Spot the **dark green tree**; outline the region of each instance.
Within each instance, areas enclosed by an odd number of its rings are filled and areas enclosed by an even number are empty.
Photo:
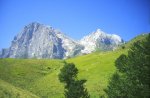
[[[126,55],[122,55],[116,60],[115,65],[117,69],[117,71],[112,77],[107,88],[105,91],[109,98],[149,98],[150,96],[150,33],[147,38],[143,41],[139,41],[133,44],[133,45],[129,51],[127,57]]]
[[[126,83],[124,79],[126,78],[122,78],[119,74],[120,73],[115,72],[117,73],[113,73],[115,74],[111,77],[111,82],[110,80],[108,88],[104,90],[107,94],[108,96],[108,98],[128,98],[127,95],[127,91],[128,93],[127,88],[129,86],[124,86]]]
[[[73,81],[75,81],[77,77],[78,71],[78,70],[73,63],[66,63],[66,61],[64,66],[60,71],[59,78],[60,82],[65,83],[65,88],[68,88],[69,86],[72,82]]]
[[[60,82],[64,83],[65,85],[65,92],[64,90],[65,94],[65,97],[68,98],[88,98],[90,97],[88,93],[86,88],[84,86],[84,82],[85,84],[86,80],[78,80],[77,78],[78,70],[73,63],[65,63],[64,67],[60,70],[59,78]]]

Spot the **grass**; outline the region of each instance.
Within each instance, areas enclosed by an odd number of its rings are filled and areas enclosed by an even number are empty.
[[[15,86],[30,92],[42,98],[63,98],[63,84],[60,83],[58,79],[58,75],[60,71],[61,70],[59,69],[63,67],[64,61],[62,60],[46,60],[26,59],[0,59],[0,79],[9,83]],[[85,79],[87,80],[86,86],[92,98],[97,98],[104,93],[102,89],[106,88],[108,81],[109,78],[115,70],[114,62],[116,59],[123,51],[113,51],[111,52],[106,52],[100,53],[98,52],[86,55],[73,58],[66,60],[68,62],[73,62],[79,70],[78,78]]]
[[[58,80],[57,75],[59,73],[59,69],[63,66],[63,62],[65,61],[59,60],[45,60],[27,59],[0,59],[0,79],[3,79],[1,80],[6,81],[11,84],[15,86],[16,87],[20,87],[20,88],[31,92],[36,95],[40,97],[47,98],[49,95],[49,98],[53,98],[51,96],[55,95],[58,96],[62,96],[63,91],[63,87]],[[62,92],[59,94],[57,93]],[[14,98],[13,96],[12,98]],[[58,91],[60,92],[57,92]]]
[[[60,83],[58,79],[58,75],[60,71],[60,68],[62,68],[64,64],[64,60],[37,59],[13,59],[8,58],[4,59],[0,59],[0,98],[18,98],[39,98],[37,97],[44,98],[64,98],[63,91],[63,84]],[[79,70],[78,78],[81,79],[86,79],[87,81],[85,85],[89,92],[91,96],[91,98],[99,98],[99,95],[103,95],[104,93],[103,88],[104,90],[107,86],[109,79],[116,69],[115,68],[114,63],[115,61],[122,53],[127,54],[127,50],[132,46],[133,42],[144,39],[146,35],[141,35],[130,41],[129,43],[125,44],[125,49],[121,48],[115,51],[103,52],[97,52],[86,55],[76,57],[68,59],[65,61],[75,63],[76,66]]]
[[[72,62],[75,63],[75,64],[79,70],[79,78],[84,79],[88,80],[87,81],[86,86],[92,98],[99,98],[99,95],[103,95],[104,93],[103,89],[106,88],[108,81],[111,76],[114,72],[115,70],[114,61],[118,58],[120,54],[124,53],[124,51],[120,50],[122,51],[115,51],[99,53],[100,52],[93,53],[91,54],[78,57],[67,60],[68,62]]]
[[[0,98],[41,98],[33,94],[28,91],[26,91],[20,88],[14,86],[9,83],[6,82],[0,79]]]

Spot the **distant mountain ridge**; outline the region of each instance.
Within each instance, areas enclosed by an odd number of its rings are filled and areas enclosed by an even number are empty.
[[[51,58],[64,59],[70,57],[72,57],[76,55],[87,54],[97,50],[98,49],[104,51],[112,50],[117,48],[118,46],[119,45],[123,43],[123,40],[118,35],[112,34],[107,34],[102,31],[99,29],[95,32],[94,32],[87,36],[83,37],[80,41],[76,41],[70,38],[61,32],[49,26],[35,22],[32,23],[24,27],[22,31],[16,36],[14,38],[12,42],[10,47],[7,49],[2,49],[0,52],[0,58],[44,58]]]
[[[82,53],[90,53],[94,51],[95,51],[95,49],[101,50],[104,51],[113,50],[117,48],[118,46],[119,45],[123,43],[124,42],[120,36],[113,34],[108,34],[99,29],[96,30],[96,31],[84,37],[80,40],[80,44],[86,47],[82,50]]]

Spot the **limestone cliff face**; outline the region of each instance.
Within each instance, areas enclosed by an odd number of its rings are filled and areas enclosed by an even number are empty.
[[[11,46],[8,50],[7,48],[7,52],[3,50],[2,52],[1,50],[1,58],[9,57],[10,58],[56,58],[60,59],[65,58],[74,54],[74,48],[79,47],[79,50],[81,50],[82,46],[77,43],[66,36],[62,33],[56,30],[51,27],[42,24],[36,23],[34,22],[24,27],[23,31],[16,36],[12,42]]]

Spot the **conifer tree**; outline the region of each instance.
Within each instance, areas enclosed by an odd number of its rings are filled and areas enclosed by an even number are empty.
[[[78,70],[73,63],[65,63],[64,67],[60,70],[59,78],[60,82],[64,83],[65,85],[65,92],[64,90],[65,94],[65,97],[68,98],[88,98],[90,97],[88,93],[86,88],[84,86],[84,82],[85,84],[86,80],[78,80],[77,78]]]
[[[150,96],[150,33],[146,39],[147,40],[141,41],[143,42],[137,41],[139,42],[134,43],[130,50],[128,51],[128,55],[122,55],[116,60],[115,65],[117,69],[117,71],[112,77],[107,88],[105,91],[109,98],[149,98]]]

